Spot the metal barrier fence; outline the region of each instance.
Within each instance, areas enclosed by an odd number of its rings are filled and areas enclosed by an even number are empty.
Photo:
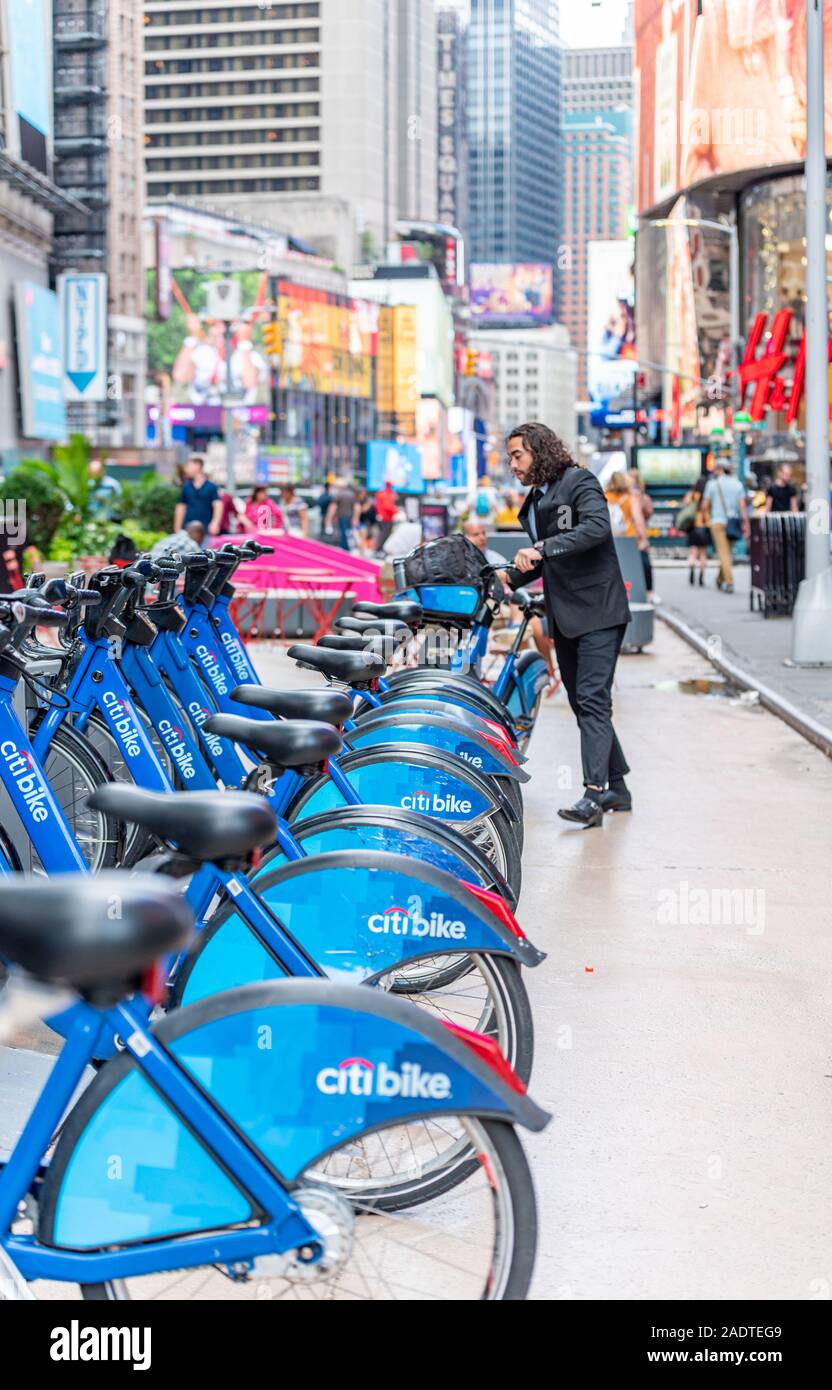
[[[751,578],[750,609],[763,612],[764,617],[791,615],[799,586],[805,575],[806,514],[784,513],[772,513],[751,518],[751,539],[750,546]]]

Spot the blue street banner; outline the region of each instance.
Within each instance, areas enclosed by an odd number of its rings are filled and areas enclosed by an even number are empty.
[[[64,387],[66,399],[102,402],[107,398],[107,276],[102,273],[85,273],[69,272],[58,277],[58,290],[60,302],[64,364]]]
[[[4,0],[12,108],[17,116],[19,152],[12,137],[12,149],[26,162],[45,174],[49,173],[51,138],[51,86],[52,76],[50,26],[46,0]]]
[[[18,363],[21,403],[22,431],[25,438],[64,443],[67,435],[58,297],[53,291],[32,283],[20,282],[15,287]]]

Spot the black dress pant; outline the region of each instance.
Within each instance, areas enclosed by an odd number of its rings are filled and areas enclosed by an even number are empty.
[[[555,629],[553,637],[560,673],[570,704],[579,724],[584,784],[605,788],[609,781],[624,777],[629,768],[612,723],[612,701],[611,692],[615,669],[626,627],[621,625],[568,638]]]

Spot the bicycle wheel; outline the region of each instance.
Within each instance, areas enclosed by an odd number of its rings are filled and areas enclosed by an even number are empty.
[[[84,1300],[172,1300],[283,1299],[316,1301],[508,1301],[525,1299],[530,1284],[537,1242],[537,1218],[533,1185],[526,1157],[515,1131],[507,1124],[478,1118],[445,1116],[442,1124],[460,1127],[474,1156],[472,1177],[463,1190],[441,1195],[430,1206],[383,1213],[357,1189],[348,1195],[343,1183],[331,1184],[317,1167],[306,1171],[293,1189],[313,1224],[319,1219],[333,1267],[316,1278],[300,1277],[293,1270],[274,1278],[253,1273],[247,1278],[231,1278],[215,1267],[175,1271],[112,1283],[79,1286]],[[377,1132],[379,1164],[383,1168],[385,1146],[395,1142],[400,1129],[417,1130],[419,1126],[399,1126]],[[353,1165],[348,1145],[328,1155],[327,1164]],[[426,1134],[421,1141],[423,1161],[430,1165],[431,1141]]]
[[[455,828],[467,839],[481,850],[507,881],[516,901],[519,897],[522,880],[521,851],[514,827],[504,812],[499,809],[470,822],[454,822]]]
[[[71,726],[63,724],[55,733],[43,764],[46,777],[92,873],[114,867],[119,861],[122,849],[122,837],[120,823],[111,814],[90,808],[87,803],[91,793],[111,780],[106,765],[91,742]]]

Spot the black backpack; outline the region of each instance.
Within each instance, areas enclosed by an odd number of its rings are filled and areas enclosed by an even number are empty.
[[[428,585],[480,585],[484,569],[488,567],[488,562],[481,550],[466,537],[459,533],[422,544],[404,557],[394,561],[395,582],[397,591]]]

